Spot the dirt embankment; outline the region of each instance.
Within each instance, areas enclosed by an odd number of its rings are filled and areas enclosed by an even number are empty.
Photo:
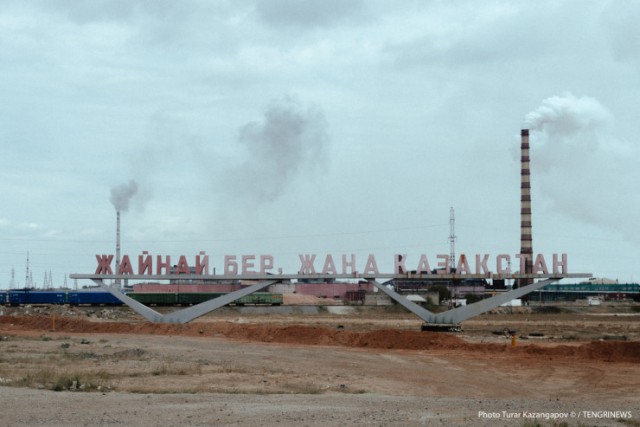
[[[312,326],[297,325],[241,324],[223,321],[182,324],[162,324],[143,322],[136,323],[122,322],[96,322],[85,319],[60,317],[55,322],[55,331],[69,333],[148,334],[186,336],[205,336],[224,337],[238,340],[292,344],[342,346],[364,348],[443,351],[452,350],[471,353],[528,355],[553,358],[566,357],[575,360],[589,360],[611,362],[640,362],[640,342],[600,341],[570,345],[546,345],[530,344],[513,347],[509,344],[483,343],[470,343],[453,334],[400,330],[353,331]],[[48,316],[0,316],[0,330],[7,334],[50,332],[54,326],[52,318]]]

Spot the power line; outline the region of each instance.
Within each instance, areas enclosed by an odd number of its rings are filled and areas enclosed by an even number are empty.
[[[438,224],[434,224],[419,226],[398,227],[385,229],[367,230],[345,232],[319,233],[272,236],[264,236],[237,238],[215,239],[154,239],[150,240],[144,239],[127,239],[128,243],[164,243],[201,242],[228,242],[266,240],[277,240],[301,238],[343,236],[393,232],[428,229],[446,226],[443,222]],[[53,243],[58,242],[67,243],[65,242],[84,243],[112,243],[112,239],[77,239],[51,238],[47,239],[43,238],[17,238],[0,238],[0,241],[39,242],[48,242]]]

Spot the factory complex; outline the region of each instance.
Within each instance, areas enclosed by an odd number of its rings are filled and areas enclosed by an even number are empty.
[[[92,280],[96,286],[83,285],[81,289],[55,289],[39,291],[26,287],[22,290],[9,289],[0,296],[0,303],[13,304],[46,303],[80,305],[127,305],[152,322],[170,322],[185,323],[223,306],[252,304],[263,305],[298,304],[321,305],[385,305],[398,303],[429,324],[454,326],[465,320],[517,299],[525,303],[532,302],[624,300],[640,300],[640,285],[612,283],[592,279],[591,274],[569,272],[569,254],[537,254],[533,252],[529,133],[528,129],[521,130],[520,228],[520,251],[516,254],[456,254],[454,207],[450,208],[450,254],[394,254],[391,273],[382,271],[374,254],[356,259],[356,254],[298,254],[299,266],[297,273],[285,273],[274,256],[269,254],[225,255],[215,263],[223,267],[217,271],[210,266],[210,256],[202,250],[192,260],[186,256],[152,255],[146,250],[136,257],[121,254],[121,212],[116,209],[116,254],[95,254],[97,265],[94,274],[73,274],[71,280]],[[191,306],[170,315],[162,315],[149,307],[161,305]],[[442,304],[453,310],[442,313],[430,312]],[[574,280],[574,284],[557,284],[562,279]],[[472,304],[484,300],[483,306]],[[457,310],[469,304],[469,309]]]

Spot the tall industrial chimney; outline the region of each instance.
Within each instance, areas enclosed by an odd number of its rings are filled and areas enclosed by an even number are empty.
[[[521,132],[521,244],[520,253],[526,256],[525,263],[525,274],[533,274],[533,269],[532,229],[531,194],[530,168],[529,129],[522,129]],[[518,287],[528,285],[533,283],[533,279],[520,279],[518,282]]]
[[[117,210],[117,216],[116,239],[116,267],[115,274],[119,274],[120,266],[120,260],[121,262],[120,253],[121,246],[120,239],[120,212],[121,211]],[[119,287],[121,283],[120,279],[116,279],[115,282]]]

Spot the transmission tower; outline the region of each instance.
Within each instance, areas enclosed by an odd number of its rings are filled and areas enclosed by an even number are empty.
[[[27,252],[26,267],[25,286],[25,288],[28,288],[30,285],[30,279],[29,260],[29,252]]]
[[[450,269],[453,271],[456,267],[455,244],[456,239],[455,230],[455,220],[454,209],[452,206],[450,209],[450,234],[449,238],[450,246]]]
[[[14,289],[16,285],[15,282],[15,268],[12,267],[11,274],[11,280],[9,288],[12,289]]]

